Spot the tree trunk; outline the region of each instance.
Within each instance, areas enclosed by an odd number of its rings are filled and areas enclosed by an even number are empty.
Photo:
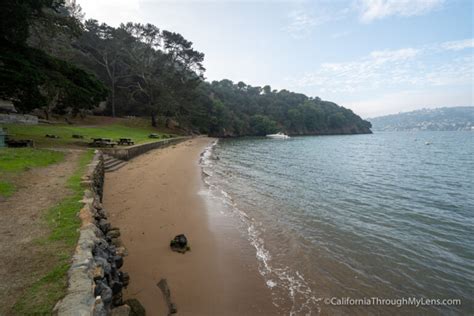
[[[115,109],[115,85],[114,82],[112,86],[111,97],[111,103],[112,117],[115,117],[116,116]]]
[[[153,110],[151,113],[151,124],[153,127],[157,127],[158,124],[157,123],[156,118],[156,114]]]

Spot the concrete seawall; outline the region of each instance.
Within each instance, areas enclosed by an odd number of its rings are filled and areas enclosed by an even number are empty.
[[[162,148],[171,145],[176,144],[182,141],[189,139],[191,137],[177,137],[175,138],[167,139],[141,144],[139,144],[127,147],[119,148],[109,148],[101,150],[107,154],[115,158],[127,161],[135,157],[154,149]]]

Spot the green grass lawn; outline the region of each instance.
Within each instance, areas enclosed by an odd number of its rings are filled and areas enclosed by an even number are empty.
[[[110,138],[114,140],[121,138],[131,138],[136,143],[140,143],[157,140],[148,138],[149,134],[154,133],[159,135],[164,138],[169,134],[160,133],[151,127],[135,126],[128,126],[118,123],[114,124],[97,126],[55,125],[3,125],[8,129],[8,133],[12,135],[14,139],[34,139],[36,146],[47,147],[77,145],[84,146],[91,142],[91,138]],[[60,138],[45,138],[46,133],[58,136]],[[82,135],[83,139],[72,138],[73,134]]]
[[[15,191],[15,187],[11,182],[4,180],[0,180],[0,196],[5,197],[10,197]]]
[[[83,188],[81,185],[81,178],[85,172],[88,163],[92,160],[93,154],[93,150],[89,150],[82,154],[78,167],[75,172],[68,180],[67,184],[72,193],[47,211],[44,220],[49,226],[51,230],[49,236],[37,241],[45,256],[54,257],[55,264],[50,267],[49,272],[39,278],[22,296],[16,303],[13,309],[16,315],[50,315],[55,304],[65,295],[67,287],[67,272],[70,266],[70,260],[75,248],[79,234],[80,220],[77,215],[82,206],[81,200],[83,196]]]
[[[0,171],[15,172],[19,172],[24,171],[30,168],[47,166],[48,165],[59,162],[65,157],[63,152],[42,149],[30,148],[2,148],[0,151]]]
[[[58,151],[30,148],[0,148],[0,196],[5,197],[10,197],[15,191],[14,181],[22,172],[35,167],[42,167],[62,161],[64,157],[64,153]]]

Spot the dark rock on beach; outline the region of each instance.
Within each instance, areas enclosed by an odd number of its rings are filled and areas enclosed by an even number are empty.
[[[180,253],[184,253],[189,250],[190,250],[190,246],[189,248],[188,243],[186,236],[184,234],[180,234],[180,235],[175,236],[173,240],[171,240],[170,245],[170,246],[172,250]]]

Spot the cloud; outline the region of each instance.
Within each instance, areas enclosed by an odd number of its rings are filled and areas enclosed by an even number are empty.
[[[374,20],[380,19],[391,16],[405,16],[403,17],[422,15],[427,13],[439,7],[443,4],[443,0],[358,0],[356,6],[359,8],[361,21],[368,23]]]
[[[94,18],[100,22],[104,22],[113,26],[118,26],[120,23],[132,21],[138,21],[140,16],[140,0],[77,0],[78,3],[82,8],[86,15],[86,19]]]
[[[474,48],[474,39],[471,38],[471,39],[460,40],[456,41],[445,42],[441,44],[442,49],[458,51],[461,50],[468,48]]]
[[[320,7],[318,12],[316,15],[312,10],[304,9],[300,9],[291,11],[288,16],[288,25],[283,29],[291,36],[297,39],[306,37],[311,34],[315,27],[328,23],[340,20],[344,18],[349,13],[349,9],[345,8],[340,10],[330,9],[329,7],[325,8]]]
[[[388,50],[374,51],[363,57],[353,61],[330,63],[323,63],[313,72],[305,74],[301,77],[287,80],[293,88],[312,88],[321,93],[358,93],[363,91],[372,93],[381,89],[398,89],[415,86],[422,87],[435,87],[472,84],[474,64],[473,56],[464,54],[454,57],[444,58],[447,50],[432,49],[443,45],[443,43],[420,48],[404,48],[396,50]]]
[[[352,32],[350,31],[342,31],[344,32],[340,32],[332,34],[331,36],[333,39],[337,39],[349,36]]]
[[[296,38],[305,37],[310,33],[314,26],[324,23],[320,21],[310,14],[301,10],[297,10],[299,11],[294,11],[289,14],[290,21],[287,27],[286,26],[286,31],[292,36]]]
[[[317,86],[324,92],[353,92],[361,88],[377,87],[388,80],[395,81],[407,81],[409,77],[406,65],[407,61],[414,58],[419,54],[419,50],[412,48],[406,48],[395,50],[373,51],[367,56],[355,61],[336,63],[325,63],[321,64],[320,69],[313,74],[307,74],[295,82],[297,86]],[[387,71],[391,74],[387,76]]]
[[[418,53],[419,55],[420,50],[412,48],[406,48],[404,49],[394,50],[374,51],[370,53],[370,57],[372,58],[375,63],[381,63],[392,62],[411,59],[415,57]]]

